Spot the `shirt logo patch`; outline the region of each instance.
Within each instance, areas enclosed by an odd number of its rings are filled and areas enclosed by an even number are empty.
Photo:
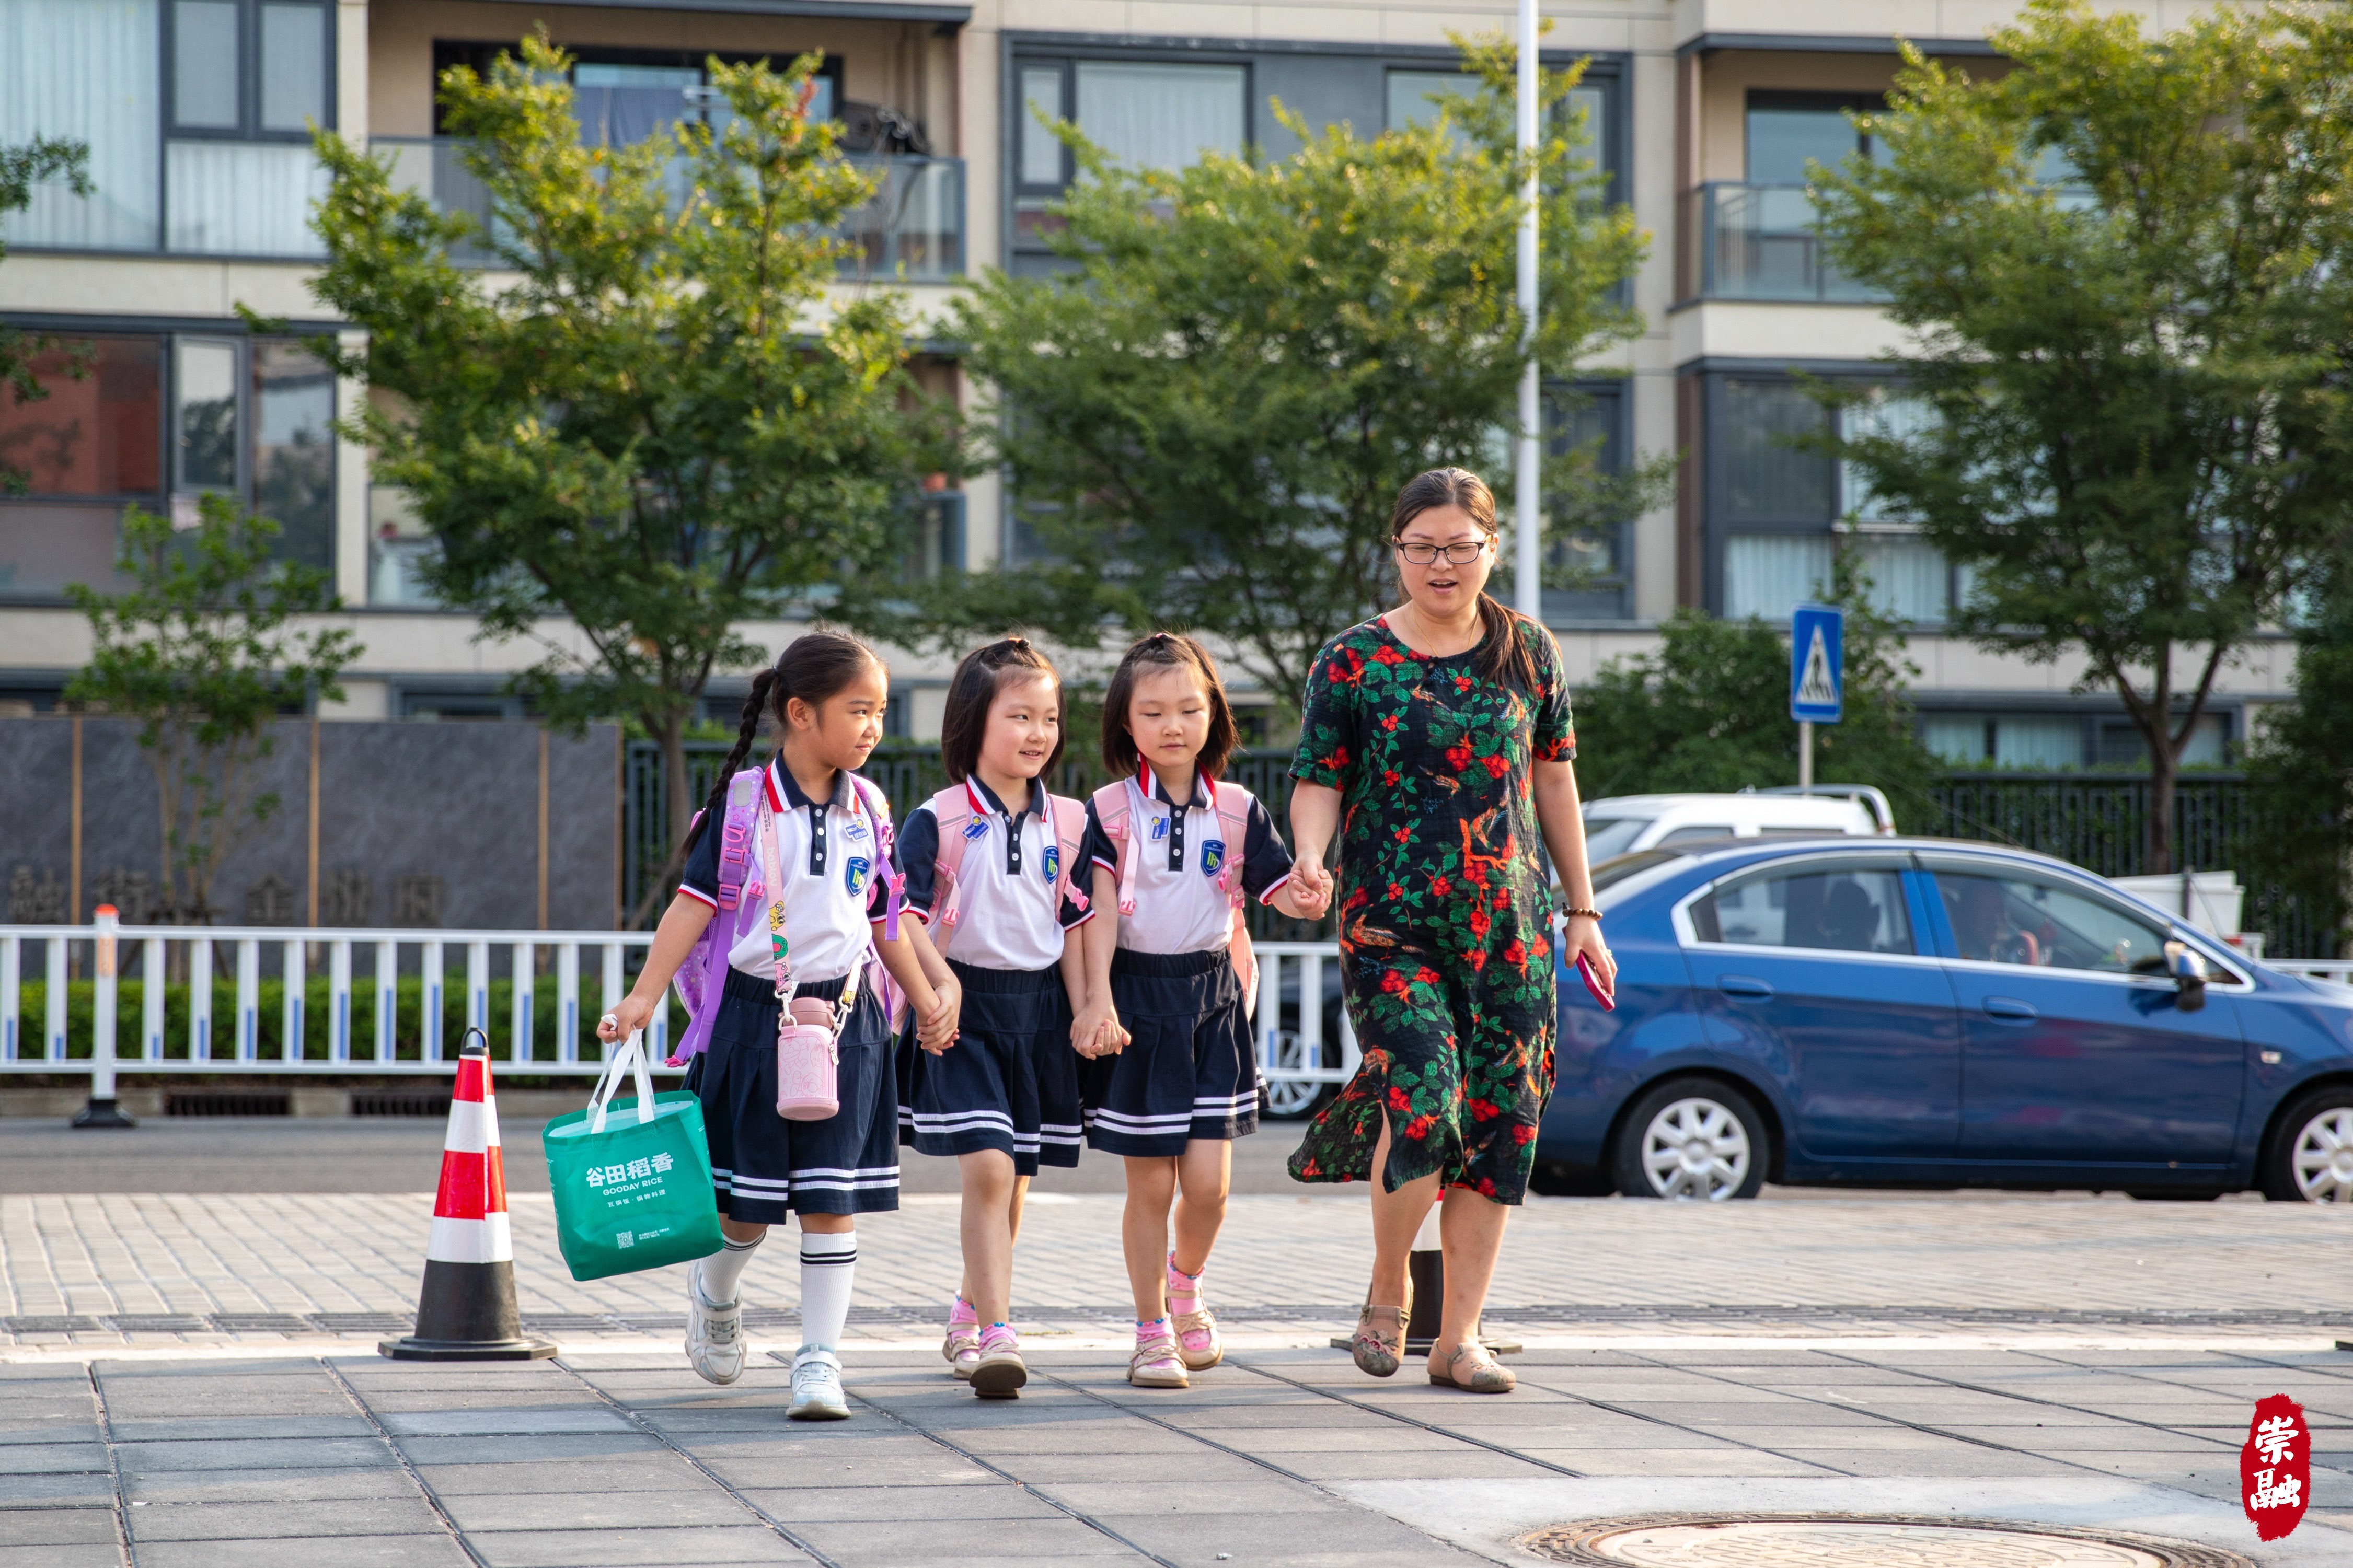
[[[1167,836],[1171,818],[1166,816],[1155,816],[1152,819],[1151,837],[1154,842],[1165,840]]]
[[[863,822],[854,818],[845,825],[841,830],[843,837],[853,842],[864,841],[869,836],[869,831]]]
[[[1049,844],[1044,848],[1041,860],[1041,875],[1050,884],[1059,880],[1060,867],[1060,855],[1058,844]]]
[[[1224,864],[1226,847],[1222,840],[1209,839],[1203,842],[1201,847],[1201,868],[1204,876],[1215,877]]]
[[[988,831],[988,825],[986,819],[976,816],[968,820],[962,830],[962,837],[967,840],[976,840],[986,836]]]
[[[851,895],[860,895],[866,891],[871,879],[871,862],[863,857],[851,857],[847,859],[845,870],[845,885]]]

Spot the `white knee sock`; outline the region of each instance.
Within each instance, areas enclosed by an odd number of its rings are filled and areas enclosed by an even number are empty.
[[[746,1242],[727,1238],[722,1252],[702,1261],[702,1286],[707,1302],[712,1306],[727,1306],[739,1300],[739,1280],[754,1251],[765,1237],[765,1232]]]
[[[800,1309],[804,1344],[837,1348],[844,1331],[854,1279],[857,1251],[855,1233],[820,1234],[803,1231],[800,1241]]]

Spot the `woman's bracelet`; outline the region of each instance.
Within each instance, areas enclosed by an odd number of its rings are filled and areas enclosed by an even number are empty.
[[[1565,918],[1588,918],[1599,921],[1602,919],[1601,912],[1596,909],[1578,907],[1566,908],[1562,912]]]

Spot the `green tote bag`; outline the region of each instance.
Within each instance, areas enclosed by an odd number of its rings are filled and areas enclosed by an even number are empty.
[[[699,1097],[684,1090],[653,1094],[640,1039],[634,1033],[609,1061],[587,1108],[550,1121],[543,1134],[562,1253],[575,1281],[673,1265],[717,1253],[723,1246]],[[613,1101],[625,1070],[633,1071],[636,1099]]]

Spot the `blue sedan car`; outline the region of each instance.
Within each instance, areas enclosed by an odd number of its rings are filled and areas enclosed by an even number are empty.
[[[1595,868],[1598,900],[1620,972],[1617,1010],[1604,1012],[1572,973],[1561,973],[1557,1080],[1538,1142],[1536,1190],[1711,1201],[1754,1196],[1763,1183],[2122,1190],[2142,1197],[2202,1198],[2253,1186],[2277,1200],[2353,1202],[2353,987],[2325,985],[2270,969],[2065,863],[2042,856],[1949,840],[1730,840],[1623,855]]]

